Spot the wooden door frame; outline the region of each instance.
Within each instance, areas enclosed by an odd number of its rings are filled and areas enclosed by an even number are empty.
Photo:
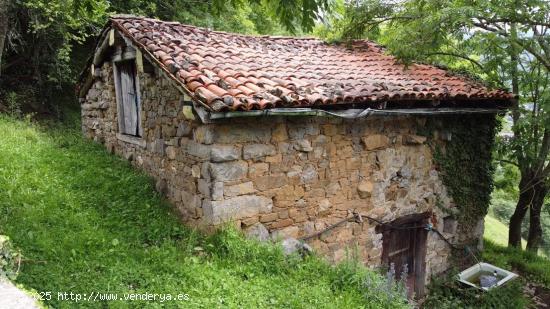
[[[414,263],[414,274],[415,278],[414,291],[417,297],[422,297],[425,293],[426,256],[427,242],[427,238],[428,230],[421,228],[411,229],[410,231],[415,233],[414,256],[413,255]],[[432,215],[431,211],[422,213],[413,214],[400,217],[390,222],[389,225],[396,226],[408,224],[416,222],[420,225],[424,225],[428,223]],[[383,244],[381,261],[382,265],[388,264],[389,259],[387,250],[388,246],[387,240],[390,239],[389,233],[393,228],[387,225],[376,225],[375,232],[383,234],[382,240]]]
[[[122,49],[118,49],[114,55],[112,60],[113,74],[115,86],[115,94],[117,105],[117,112],[118,132],[123,135],[124,122],[122,117],[120,117],[123,106],[122,97],[120,91],[121,85],[118,66],[121,62],[133,62],[134,67],[135,71],[134,78],[135,87],[137,103],[137,108],[138,136],[129,135],[138,138],[143,138],[143,126],[141,114],[142,112],[140,81],[139,78],[138,69],[136,61],[136,54],[134,50],[132,53],[132,49],[122,52]]]

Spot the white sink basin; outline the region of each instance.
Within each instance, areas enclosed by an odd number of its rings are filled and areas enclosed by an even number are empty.
[[[465,270],[458,274],[458,280],[463,283],[479,289],[487,291],[491,289],[502,285],[519,276],[516,274],[487,263],[480,262]],[[485,275],[493,275],[496,270],[497,280],[498,280],[496,284],[490,287],[484,287],[480,286],[480,276]]]

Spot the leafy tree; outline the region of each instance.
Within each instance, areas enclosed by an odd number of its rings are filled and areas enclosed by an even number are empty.
[[[7,91],[23,91],[36,99],[40,98],[42,104],[31,109],[56,109],[60,90],[65,93],[72,93],[72,86],[76,75],[81,69],[93,45],[95,38],[107,20],[108,16],[115,13],[127,13],[176,21],[219,30],[251,34],[273,34],[298,33],[311,30],[322,9],[328,9],[331,0],[277,0],[273,1],[261,0],[209,0],[205,1],[189,0],[151,0],[23,0],[0,0],[0,67],[3,77],[0,81],[0,96]]]
[[[1,74],[1,66],[2,62],[1,61],[5,43],[5,40],[7,36],[8,28],[8,11],[11,5],[9,0],[0,0],[0,76]]]
[[[504,161],[518,166],[520,172],[519,195],[515,212],[510,219],[509,246],[519,247],[521,243],[521,223],[529,209],[530,217],[530,227],[528,241],[528,249],[536,251],[541,243],[540,213],[548,190],[550,138],[548,110],[549,103],[548,76],[550,69],[550,38],[547,31],[550,26],[550,8],[546,0],[490,0],[486,1],[460,0],[428,0],[416,1],[366,0],[346,2],[343,16],[337,19],[337,32],[347,39],[368,37],[386,45],[390,52],[406,63],[416,60],[441,63],[455,69],[465,69],[475,74],[490,85],[511,88],[513,92],[522,95],[511,111],[513,136],[503,140],[499,151]]]
[[[71,56],[74,45],[86,42],[99,28],[108,7],[107,3],[92,1],[54,0],[50,1],[36,0],[23,0],[13,2],[9,12],[9,28],[7,32],[7,43],[4,49],[5,61],[2,66],[2,78],[0,87],[11,90],[30,89],[25,92],[37,94],[33,98],[47,98],[60,90],[61,86],[69,84],[74,76],[71,65]],[[47,102],[42,101],[42,109]]]

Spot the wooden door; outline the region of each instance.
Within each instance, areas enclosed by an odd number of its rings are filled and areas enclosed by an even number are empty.
[[[140,110],[136,84],[135,69],[135,65],[133,61],[118,62],[118,69],[120,81],[120,91],[121,109],[119,110],[121,119],[122,126],[121,130],[123,134],[138,136],[140,131],[139,124],[139,108]]]
[[[427,231],[423,228],[427,222],[427,219],[420,217],[422,215],[414,215],[398,219],[391,223],[391,226],[382,226],[383,239],[382,264],[388,267],[393,263],[395,272],[396,279],[401,280],[403,275],[407,276],[404,280],[408,288],[410,297],[414,291],[417,297],[424,295],[425,273],[425,261],[426,249]]]
[[[387,240],[387,249],[386,247],[387,260],[386,264],[389,265],[394,264],[397,279],[400,279],[401,275],[405,270],[409,274],[414,264],[414,241],[415,243],[414,231],[408,230],[389,230],[383,235]]]

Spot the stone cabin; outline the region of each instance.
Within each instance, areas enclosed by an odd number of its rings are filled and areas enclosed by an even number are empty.
[[[355,41],[350,45],[331,45],[314,38],[251,36],[213,31],[177,23],[125,15],[112,17],[102,32],[77,88],[82,110],[82,129],[85,136],[98,142],[154,177],[157,187],[175,207],[185,224],[207,230],[228,222],[261,239],[291,237],[303,240],[334,263],[352,255],[372,267],[393,265],[397,273],[408,272],[410,286],[420,295],[430,277],[449,269],[451,249],[440,236],[423,228],[429,222],[453,243],[479,244],[483,231],[483,216],[470,224],[461,224],[453,215],[456,205],[443,182],[434,155],[434,144],[443,149],[454,138],[446,126],[452,119],[468,122],[481,132],[487,132],[493,118],[516,98],[504,90],[491,90],[476,82],[430,65],[414,64],[405,68],[379,46],[369,41]],[[395,230],[394,226],[413,228]]]

